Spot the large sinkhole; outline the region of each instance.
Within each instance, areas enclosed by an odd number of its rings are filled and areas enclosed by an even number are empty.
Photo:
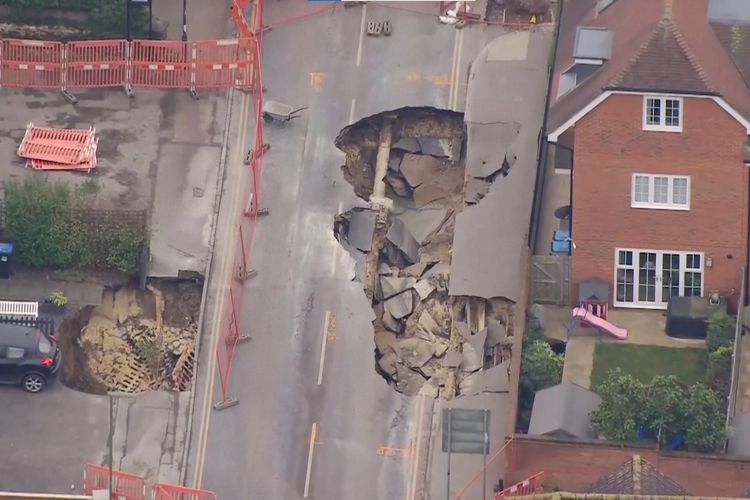
[[[135,393],[147,390],[188,390],[192,384],[195,344],[202,286],[193,281],[152,280],[143,291],[132,285],[106,289],[99,305],[85,307],[59,325],[58,335],[63,357],[61,380],[67,387],[84,392],[102,394],[112,391]]]
[[[365,293],[374,310],[375,369],[396,391],[413,396],[421,391],[448,398],[487,389],[479,378],[480,369],[494,366],[510,357],[511,344],[507,339],[513,309],[507,301],[449,296],[450,264],[456,214],[467,205],[479,202],[488,191],[493,179],[480,180],[487,188],[473,189],[476,179],[466,180],[464,154],[465,134],[462,114],[433,108],[405,108],[368,117],[342,130],[334,144],[346,154],[346,163],[342,167],[344,176],[359,197],[369,201],[381,176],[387,203],[372,203],[368,209],[356,208],[335,217],[334,235],[356,260],[356,279],[363,283]],[[498,172],[507,175],[507,168],[497,168]]]

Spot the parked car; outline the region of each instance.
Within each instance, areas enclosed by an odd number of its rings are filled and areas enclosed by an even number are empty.
[[[7,324],[0,324],[0,383],[5,384],[21,385],[27,392],[36,393],[42,391],[49,382],[55,379],[61,364],[61,354],[55,337],[44,333],[38,329],[26,326]]]

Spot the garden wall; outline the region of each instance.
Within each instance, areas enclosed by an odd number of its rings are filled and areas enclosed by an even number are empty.
[[[545,491],[550,491],[556,488],[563,491],[580,492],[603,476],[618,469],[635,455],[639,455],[682,486],[692,495],[705,496],[742,497],[750,488],[750,458],[741,459],[724,456],[685,453],[659,454],[655,449],[635,446],[623,446],[605,442],[568,441],[536,436],[516,435],[508,448],[507,457],[508,468],[504,478],[506,484],[512,484],[543,470]]]

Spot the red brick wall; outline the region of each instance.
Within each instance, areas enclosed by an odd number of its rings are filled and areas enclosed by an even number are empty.
[[[682,486],[692,495],[707,496],[741,497],[744,492],[750,488],[750,460],[741,460],[720,456],[688,454],[657,455],[653,449],[621,446],[605,443],[581,443],[558,441],[546,438],[517,436],[508,448],[507,462],[508,466],[504,479],[506,484],[512,484],[543,470],[545,490],[550,492],[555,486],[563,491],[580,492],[603,476],[617,470],[635,455],[639,455]]]
[[[744,128],[712,100],[703,98],[683,98],[683,133],[642,132],[643,97],[635,95],[612,95],[576,124],[573,208],[573,239],[577,247],[573,252],[571,272],[574,285],[583,280],[598,278],[614,284],[614,248],[619,247],[661,250],[702,251],[713,260],[713,267],[704,271],[704,293],[717,289],[724,295],[736,288],[735,297],[739,295],[740,269],[746,260],[748,184],[747,168],[743,164],[743,146],[748,137]],[[689,211],[656,210],[630,208],[632,173],[690,175],[691,197]],[[578,296],[577,286],[573,286],[574,297]]]

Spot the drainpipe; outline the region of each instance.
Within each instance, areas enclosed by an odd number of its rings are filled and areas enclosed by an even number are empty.
[[[569,203],[571,208],[569,218],[569,236],[571,240],[570,252],[572,255],[573,227],[573,187],[574,165],[574,149],[559,143],[554,143],[556,148],[559,147],[564,150],[570,152],[570,175],[569,198]]]

